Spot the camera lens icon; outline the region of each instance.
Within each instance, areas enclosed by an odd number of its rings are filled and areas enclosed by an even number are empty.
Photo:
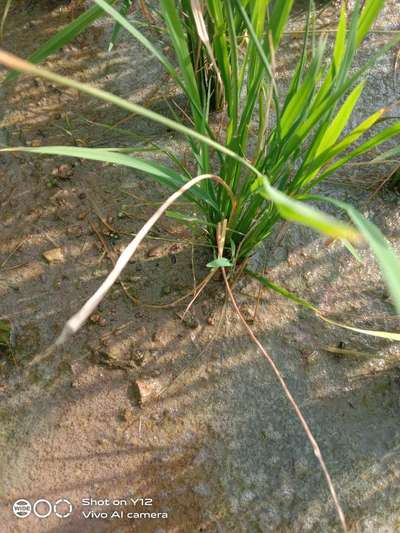
[[[70,501],[64,498],[60,498],[55,502],[54,507],[54,511],[57,517],[62,518],[66,518],[71,515],[73,508],[73,507]]]
[[[67,518],[72,514],[73,506],[69,500],[65,498],[59,498],[54,504],[46,499],[40,498],[32,505],[27,499],[20,499],[14,502],[12,509],[15,516],[19,518],[27,518],[32,512],[38,519],[44,519],[48,517],[53,513],[59,518]]]
[[[33,513],[39,518],[46,518],[52,513],[53,509],[51,502],[45,499],[38,499],[35,503],[33,507]]]

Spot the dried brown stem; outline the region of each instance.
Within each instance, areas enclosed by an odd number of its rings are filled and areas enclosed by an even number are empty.
[[[308,439],[319,462],[326,479],[327,484],[331,493],[336,509],[338,515],[344,532],[348,531],[343,511],[340,504],[328,470],[322,455],[318,444],[313,435],[309,426],[296,402],[293,397],[280,371],[271,357],[267,352],[250,327],[243,316],[238,306],[228,281],[226,273],[224,268],[221,268],[227,291],[234,308],[249,336],[257,346],[272,368],[286,395],[303,427]]]
[[[68,338],[79,330],[94,311],[110,289],[117,280],[142,241],[143,241],[149,231],[168,208],[172,204],[182,195],[192,187],[203,180],[210,179],[217,182],[226,189],[232,200],[232,204],[235,205],[235,198],[229,186],[218,176],[211,174],[204,174],[191,179],[169,197],[149,219],[143,226],[134,239],[129,243],[116,262],[114,267],[101,285],[77,313],[70,318],[65,325],[60,335],[56,340],[55,345],[62,345]]]

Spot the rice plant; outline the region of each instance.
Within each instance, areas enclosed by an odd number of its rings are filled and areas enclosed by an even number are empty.
[[[342,4],[333,53],[327,57],[325,36],[316,37],[311,8],[305,29],[302,50],[285,95],[279,93],[275,68],[275,60],[294,0],[270,3],[263,0],[236,0],[229,2],[210,0],[203,4],[196,0],[160,0],[159,7],[175,54],[176,66],[140,31],[105,0],[95,0],[97,5],[111,16],[160,61],[187,98],[190,125],[183,125],[181,116],[174,120],[100,90],[21,63],[20,69],[81,90],[171,128],[184,135],[189,142],[197,175],[218,175],[228,187],[209,180],[201,183],[186,194],[198,209],[198,224],[202,225],[210,243],[217,252],[217,225],[224,220],[228,220],[223,254],[225,263],[234,272],[242,271],[248,259],[265,239],[269,237],[280,220],[285,219],[306,225],[334,238],[357,242],[371,225],[363,223],[353,209],[347,211],[356,227],[328,216],[308,203],[312,189],[346,163],[400,133],[400,123],[393,123],[361,142],[362,137],[374,127],[387,112],[386,108],[378,110],[349,132],[343,133],[365,85],[362,75],[395,43],[390,43],[378,51],[355,73],[351,69],[356,53],[383,5],[383,0],[367,0],[362,10],[358,1],[350,17]],[[186,183],[190,175],[190,169],[172,168],[119,152],[119,148],[95,149],[67,147],[30,148],[31,152],[81,157],[125,165],[147,172],[163,184],[176,189]],[[191,36],[196,31],[215,72],[223,95],[226,127],[222,132],[215,127],[210,109],[212,85],[201,85],[192,59]],[[400,309],[400,284],[397,274],[391,277],[379,256],[395,305]],[[205,20],[205,9],[215,28],[211,47]],[[394,266],[398,261],[381,238],[382,247]],[[169,213],[185,222],[185,213]],[[243,40],[243,26],[248,36]],[[11,67],[17,66],[8,58]]]
[[[366,0],[361,8],[358,1],[351,14],[342,4],[333,52],[329,54],[326,35],[317,36],[313,11],[310,7],[304,33],[303,46],[286,91],[282,93],[279,88],[276,64],[281,42],[293,5],[293,0],[268,1],[264,0],[159,0],[159,10],[175,55],[172,61],[142,32],[107,1],[95,0],[96,4],[137,40],[160,62],[185,96],[188,108],[184,118],[177,116],[170,118],[101,90],[58,75],[1,51],[0,62],[12,69],[31,74],[79,90],[172,129],[185,137],[189,143],[196,176],[173,157],[169,166],[142,159],[117,148],[91,148],[63,146],[6,149],[83,158],[127,166],[148,174],[159,182],[175,191],[122,254],[114,269],[97,292],[67,324],[59,343],[78,330],[118,277],[147,232],[164,212],[184,222],[201,226],[214,252],[214,258],[206,265],[211,269],[207,281],[221,268],[229,295],[240,316],[231,288],[232,282],[246,272],[271,289],[306,307],[328,322],[363,333],[400,341],[400,333],[364,330],[335,322],[321,315],[316,307],[248,268],[248,261],[260,244],[270,237],[279,221],[286,220],[305,225],[334,239],[340,239],[352,250],[350,243],[367,242],[377,259],[397,310],[400,312],[400,263],[379,230],[351,206],[330,198],[312,195],[313,188],[348,162],[400,133],[400,123],[394,123],[377,131],[373,130],[388,110],[381,108],[348,132],[346,127],[364,89],[363,74],[396,43],[389,42],[358,69],[352,70],[354,58],[384,4],[384,0]],[[318,447],[304,419],[286,387],[285,392],[301,421],[324,471],[344,527],[344,517]],[[183,193],[198,211],[197,219],[167,209]],[[330,217],[309,202],[331,202],[348,216],[352,223]],[[223,130],[215,125],[212,108],[223,108]],[[279,372],[264,350],[282,386],[286,386]]]

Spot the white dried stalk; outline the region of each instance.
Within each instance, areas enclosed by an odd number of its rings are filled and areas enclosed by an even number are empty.
[[[212,48],[203,14],[203,8],[201,0],[191,0],[191,6],[194,19],[198,35],[205,47],[209,56],[215,71],[219,83],[222,88],[223,86],[222,79],[219,70]]]
[[[102,284],[77,313],[70,318],[65,325],[61,333],[55,342],[56,346],[64,343],[68,338],[79,330],[98,306],[112,286],[117,280],[142,241],[153,226],[169,207],[173,203],[182,195],[192,187],[201,181],[211,179],[224,186],[231,198],[233,198],[233,193],[227,184],[218,176],[210,174],[205,174],[196,177],[190,180],[168,198],[151,217],[144,225],[136,236],[124,250],[118,259],[113,269]]]

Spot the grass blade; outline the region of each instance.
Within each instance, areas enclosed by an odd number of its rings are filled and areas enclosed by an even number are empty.
[[[50,55],[56,52],[66,44],[70,42],[89,27],[97,19],[104,15],[103,10],[97,6],[93,6],[83,13],[76,19],[54,35],[34,53],[28,57],[28,61],[32,63],[37,64],[44,60]],[[4,81],[10,81],[14,80],[19,76],[18,72],[10,72]],[[116,0],[106,0],[107,4],[112,4],[116,2]]]
[[[359,46],[371,27],[377,17],[384,6],[385,0],[367,0],[364,4],[359,23],[357,31],[357,37],[356,42],[357,46]]]
[[[273,188],[264,182],[264,192],[259,193],[266,198],[272,200],[283,218],[309,227],[319,232],[327,235],[333,238],[345,239],[352,242],[359,242],[360,238],[360,234],[352,227],[318,210],[292,198]]]
[[[317,307],[284,288],[274,283],[263,275],[254,272],[246,267],[245,272],[266,287],[276,292],[295,303],[304,307],[315,313],[320,319],[332,325],[345,329],[370,336],[373,336],[395,341],[400,341],[400,333],[364,329],[348,325],[331,319],[322,314]]]
[[[177,189],[184,185],[188,180],[176,172],[169,168],[160,164],[127,155],[111,149],[91,148],[60,146],[50,146],[33,148],[20,147],[0,149],[0,152],[11,152],[18,151],[34,153],[46,155],[56,155],[81,158],[126,166],[148,174],[156,178],[158,182],[170,188]],[[200,200],[206,203],[211,203],[210,198],[203,193],[199,188],[196,188],[188,195],[199,202]],[[215,208],[218,206],[212,204]]]
[[[1,18],[0,27],[0,40],[2,40],[4,35],[4,29],[6,21],[12,2],[12,0],[7,0],[6,3],[5,8],[4,6],[3,13]]]
[[[118,37],[120,31],[122,26],[119,22],[115,22],[109,46],[108,50],[110,53],[116,44]],[[119,11],[120,15],[125,17],[128,13],[129,10],[133,3],[133,0],[123,0],[122,4]]]
[[[400,313],[400,259],[397,257],[381,232],[373,223],[361,215],[358,211],[348,204],[332,198],[327,198],[316,195],[311,195],[307,198],[331,203],[344,210],[348,215],[368,243],[378,262],[389,290],[395,306],[398,313]]]
[[[280,0],[274,3],[274,6],[271,14],[269,26],[270,30],[272,34],[273,44],[274,48],[276,49],[280,41],[283,31],[286,26],[286,24],[293,6],[293,0]]]

